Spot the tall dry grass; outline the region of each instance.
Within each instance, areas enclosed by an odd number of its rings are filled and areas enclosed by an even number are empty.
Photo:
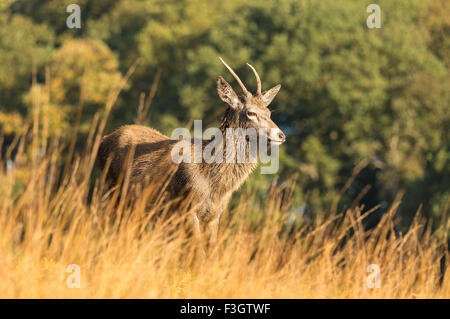
[[[254,196],[242,196],[237,207],[227,211],[223,217],[216,249],[203,262],[196,257],[196,248],[185,227],[190,212],[171,212],[168,218],[158,218],[156,213],[168,208],[163,205],[150,211],[146,210],[144,200],[131,203],[119,190],[107,190],[104,175],[93,177],[95,155],[110,111],[124,82],[111,95],[103,114],[93,118],[92,129],[85,143],[85,150],[69,162],[70,167],[64,170],[66,159],[62,155],[66,150],[58,140],[48,141],[40,134],[41,125],[37,114],[31,127],[17,137],[1,161],[0,182],[0,297],[5,298],[446,298],[450,297],[450,281],[447,269],[441,269],[441,260],[447,250],[445,236],[436,236],[418,215],[406,233],[394,235],[394,214],[399,202],[394,203],[377,227],[365,232],[362,223],[362,207],[357,207],[341,213],[330,213],[327,218],[298,226],[287,218],[291,211],[289,196],[293,184],[270,188],[265,202],[257,203]],[[68,288],[67,281],[71,274],[67,270],[70,264],[80,265],[81,288]],[[367,266],[376,263],[380,268],[380,288],[369,288]],[[12,149],[18,152],[14,157],[14,169],[4,169],[6,161],[12,158]],[[436,232],[448,234],[448,225],[442,224]],[[146,192],[146,196],[159,196],[158,188]],[[35,112],[39,112],[39,101],[34,104]],[[21,190],[17,186],[22,181],[27,181]]]

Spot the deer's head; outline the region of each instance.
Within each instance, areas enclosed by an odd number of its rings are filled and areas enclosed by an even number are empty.
[[[225,117],[228,123],[228,127],[254,128],[259,133],[261,128],[266,132],[268,141],[273,145],[281,145],[286,139],[285,135],[271,119],[271,113],[268,107],[281,88],[280,84],[264,92],[261,92],[261,81],[259,76],[255,69],[250,64],[246,63],[252,70],[256,78],[257,84],[257,91],[255,95],[248,91],[236,73],[220,58],[219,58],[232,75],[236,80],[243,91],[243,95],[237,95],[229,83],[224,80],[221,76],[217,79],[217,88],[219,97],[229,106],[226,112]]]

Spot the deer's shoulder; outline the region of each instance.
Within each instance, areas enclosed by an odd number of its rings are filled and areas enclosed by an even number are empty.
[[[109,135],[105,137],[106,140],[109,136],[118,138],[119,147],[132,144],[138,144],[143,143],[156,142],[169,139],[170,138],[155,129],[148,127],[140,125],[124,125]]]

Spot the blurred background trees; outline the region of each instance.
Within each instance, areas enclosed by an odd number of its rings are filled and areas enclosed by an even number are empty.
[[[358,164],[362,169],[344,193],[340,205],[348,207],[356,198],[369,207],[382,203],[381,212],[399,192],[405,195],[400,211],[403,222],[408,222],[422,203],[422,213],[439,220],[448,203],[450,191],[450,117],[450,3],[445,0],[419,0],[377,1],[381,8],[382,29],[368,29],[366,7],[372,1],[296,0],[249,0],[245,1],[191,0],[146,1],[136,0],[78,0],[82,13],[82,29],[68,29],[66,7],[74,1],[48,0],[19,1],[2,2],[0,9],[0,129],[7,143],[31,119],[33,94],[31,86],[34,77],[37,84],[34,89],[48,92],[42,104],[42,122],[48,124],[48,135],[69,137],[76,131],[86,135],[95,113],[102,109],[110,91],[130,66],[139,58],[140,64],[114,109],[109,124],[108,132],[120,125],[133,123],[142,92],[148,94],[156,73],[161,73],[159,86],[145,123],[169,135],[175,127],[185,126],[194,119],[205,119],[208,126],[217,125],[224,107],[216,95],[215,80],[219,74],[235,85],[217,57],[221,56],[231,65],[250,88],[255,86],[253,75],[244,63],[249,62],[259,71],[265,90],[281,82],[282,89],[272,105],[274,119],[288,135],[287,144],[281,147],[280,181],[297,174],[298,181],[295,198],[300,210],[320,215],[331,207]],[[248,183],[253,187],[265,191],[274,177],[255,174]],[[78,139],[78,146],[82,146],[83,139]]]

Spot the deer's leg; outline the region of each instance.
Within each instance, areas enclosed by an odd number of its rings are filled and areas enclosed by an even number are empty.
[[[196,249],[198,255],[200,256],[201,260],[203,260],[206,258],[206,254],[205,250],[203,246],[202,236],[202,232],[200,222],[198,217],[196,213],[194,213],[192,219],[192,225],[193,231],[197,246]]]
[[[217,239],[219,224],[220,216],[217,217],[209,223],[208,227],[209,229],[209,247],[213,250],[217,243]]]
[[[223,202],[217,207],[217,213],[213,220],[209,223],[208,227],[209,233],[209,249],[214,251],[214,249],[216,246],[220,220],[221,216],[227,205],[229,201],[229,196],[227,196]]]

